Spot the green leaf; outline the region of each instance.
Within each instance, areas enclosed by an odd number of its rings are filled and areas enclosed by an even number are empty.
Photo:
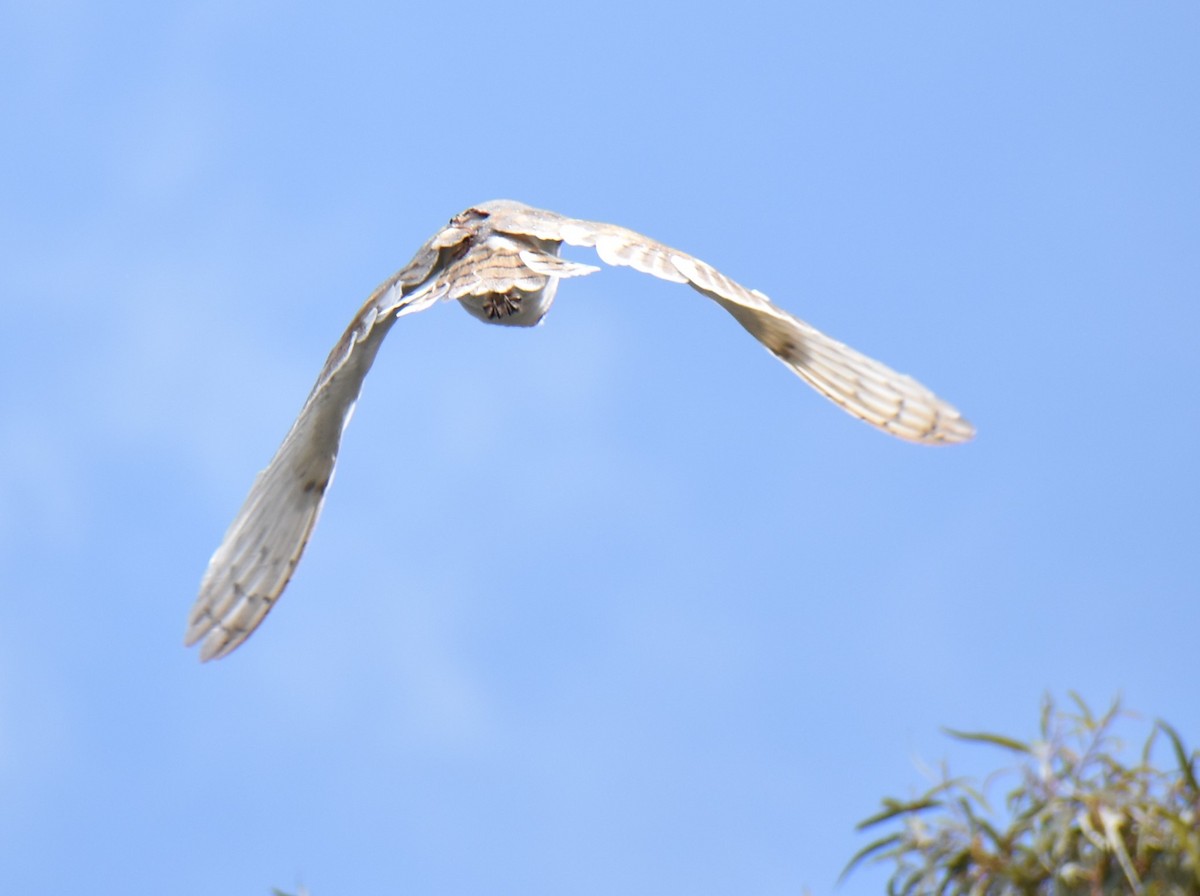
[[[1011,767],[984,777],[983,788],[972,778],[953,778],[943,763],[940,782],[910,801],[884,800],[882,810],[858,827],[888,824],[871,832],[873,837],[898,828],[899,832],[875,841],[855,855],[842,877],[867,859],[873,864],[892,862],[896,865],[885,889],[890,894],[965,896],[1029,896],[1056,885],[1059,892],[1082,893],[1089,884],[1106,893],[1140,888],[1147,894],[1200,894],[1200,829],[1195,820],[1200,804],[1200,751],[1190,752],[1177,732],[1161,720],[1151,731],[1139,759],[1127,766],[1114,725],[1131,716],[1116,699],[1102,714],[1093,714],[1074,692],[1066,710],[1058,709],[1048,695],[1043,702],[1042,736],[1028,742],[990,733],[943,730],[956,740],[989,744],[1022,756]],[[998,817],[994,816],[985,797],[1000,773],[1018,778]],[[1179,770],[1154,767],[1152,748],[1168,739]]]
[[[1075,704],[1087,728],[1092,728],[1095,724],[1090,708],[1078,693],[1073,690],[1069,690],[1068,695]]]
[[[1006,836],[1001,835],[985,818],[976,818],[976,823],[981,830],[992,840],[995,847],[998,851],[1007,851],[1008,848]]]
[[[963,732],[948,728],[942,728],[944,733],[956,739],[971,742],[987,743],[1020,753],[1029,754],[1033,752],[1030,746],[1018,740],[1000,735],[983,732]]]
[[[969,847],[960,850],[953,855],[948,857],[945,861],[946,868],[952,877],[960,877],[971,867],[972,861],[972,855]]]
[[[1146,741],[1141,754],[1141,766],[1145,769],[1151,768],[1151,758],[1154,746],[1157,742],[1157,738],[1160,728],[1160,724],[1156,724]]]
[[[1127,714],[1122,711],[1120,698],[1116,697],[1106,714],[1099,722],[1097,726],[1098,730],[1104,732],[1107,737],[1107,731],[1118,717]]]
[[[1157,721],[1157,726],[1164,731],[1171,742],[1181,774],[1184,776],[1189,788],[1194,795],[1200,795],[1200,784],[1197,780],[1194,765],[1194,758],[1189,755],[1178,733],[1169,725],[1161,719]]]
[[[904,835],[898,833],[875,841],[860,849],[850,860],[839,876],[838,881],[839,885],[853,869],[863,862],[871,855],[902,840]]]
[[[913,813],[942,806],[941,800],[925,799],[909,802],[903,802],[891,799],[884,799],[885,809],[857,824],[856,829],[863,830],[900,815]]]
[[[917,887],[923,882],[924,874],[920,869],[912,872],[905,882],[900,892],[902,896],[910,896],[917,891]]]

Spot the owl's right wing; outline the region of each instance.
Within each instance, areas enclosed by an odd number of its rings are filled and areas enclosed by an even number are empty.
[[[763,292],[746,288],[703,261],[632,230],[615,225],[572,218],[503,199],[480,207],[490,213],[494,229],[594,249],[602,261],[610,265],[629,267],[668,281],[687,284],[718,303],[778,359],[822,394],[853,415],[899,438],[925,444],[948,444],[970,440],[975,430],[957,409],[910,376],[902,374],[840,342],[774,304]]]

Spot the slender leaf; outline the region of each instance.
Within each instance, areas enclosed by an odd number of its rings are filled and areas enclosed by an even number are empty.
[[[877,840],[859,850],[849,861],[839,876],[838,883],[845,879],[850,872],[870,856],[904,839],[902,834],[894,834]]]
[[[1195,756],[1189,756],[1181,738],[1173,728],[1162,720],[1158,720],[1157,727],[1163,730],[1171,742],[1179,768],[1194,798],[1200,795],[1200,784],[1197,780],[1195,769]]]
[[[933,808],[939,808],[942,804],[939,800],[925,799],[904,803],[889,799],[884,801],[885,810],[858,823],[855,829],[863,830],[900,815],[911,814]]]
[[[1031,747],[1020,741],[1000,735],[983,732],[963,732],[948,728],[942,728],[943,732],[956,739],[966,741],[987,743],[1016,752],[1028,754],[1032,753]]]

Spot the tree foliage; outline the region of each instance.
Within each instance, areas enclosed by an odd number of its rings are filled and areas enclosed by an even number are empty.
[[[1122,747],[1113,732],[1113,723],[1122,713],[1117,702],[1102,716],[1096,718],[1081,699],[1073,694],[1074,710],[1059,710],[1049,697],[1044,702],[1038,739],[1029,743],[995,734],[946,731],[953,739],[996,746],[1019,758],[1016,767],[1005,771],[1016,781],[999,812],[991,808],[982,789],[968,779],[952,778],[943,768],[941,781],[915,800],[884,800],[883,810],[860,824],[858,828],[893,830],[860,850],[845,872],[864,862],[894,864],[887,891],[892,896],[1106,896],[1128,892],[1142,896],[1195,896],[1200,893],[1200,786],[1197,782],[1198,753],[1189,754],[1177,732],[1161,720],[1153,726],[1136,765],[1122,764]],[[1152,751],[1164,736],[1173,754],[1172,771],[1160,771],[1151,765]]]

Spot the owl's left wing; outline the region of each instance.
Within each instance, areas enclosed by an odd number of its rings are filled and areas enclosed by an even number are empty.
[[[595,249],[601,260],[613,266],[626,266],[671,282],[685,283],[717,302],[783,363],[821,393],[853,415],[899,438],[926,444],[948,444],[970,440],[975,430],[957,409],[911,377],[904,375],[832,338],[772,303],[764,293],[746,288],[699,259],[624,227],[577,219],[507,201],[500,201],[480,207],[488,212],[493,229]]]
[[[289,580],[313,529],[334,471],[342,433],[351,416],[364,379],[388,331],[399,317],[426,309],[443,297],[448,285],[438,276],[467,233],[451,225],[425,243],[410,263],[378,287],[356,315],[331,352],[311,392],[275,456],[256,479],[241,508],[209,562],[187,624],[186,646],[202,640],[201,661],[224,656],[241,644],[263,620]]]

